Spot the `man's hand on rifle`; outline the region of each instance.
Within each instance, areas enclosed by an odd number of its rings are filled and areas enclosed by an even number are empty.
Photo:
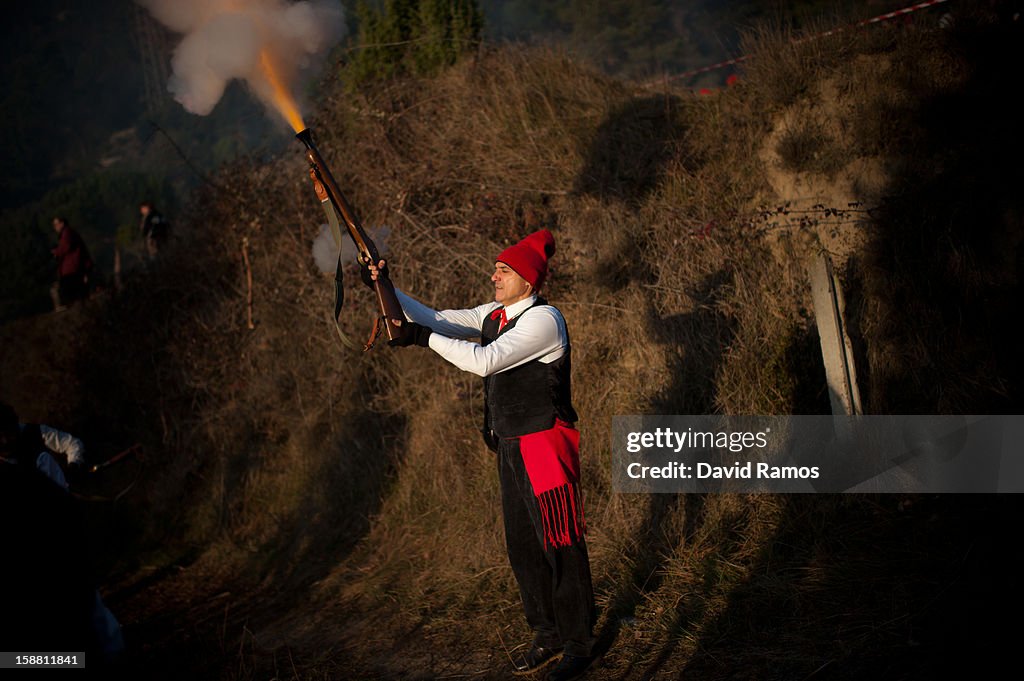
[[[414,344],[423,347],[429,347],[429,337],[433,332],[431,328],[416,323],[411,321],[394,320],[397,325],[405,328],[405,333],[399,338],[389,341],[389,346],[400,347],[407,347]]]
[[[400,338],[388,342],[390,346],[397,347],[407,347],[414,344],[423,347],[429,347],[429,338],[433,331],[428,327],[413,322],[400,319],[394,319],[395,324],[404,328],[405,332]],[[376,280],[382,276],[389,277],[386,261],[382,259],[375,265],[371,263],[361,268],[362,270],[364,283],[371,287]]]
[[[389,273],[387,267],[386,261],[382,259],[375,265],[371,263],[361,265],[360,272],[363,283],[369,288],[374,289],[374,283],[380,276],[388,277]]]

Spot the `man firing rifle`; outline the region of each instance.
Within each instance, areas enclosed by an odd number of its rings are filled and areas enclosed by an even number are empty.
[[[558,660],[558,665],[548,674],[549,681],[566,681],[583,675],[593,659],[595,611],[579,481],[579,434],[574,425],[578,418],[571,402],[571,347],[565,321],[559,310],[539,296],[555,246],[551,232],[541,229],[503,251],[497,258],[493,275],[494,301],[469,309],[436,311],[395,289],[405,316],[405,332],[390,345],[428,347],[455,366],[483,377],[485,395],[483,433],[487,446],[497,454],[507,551],[519,587],[526,618],[535,635],[529,649],[513,660],[513,673],[525,674]],[[386,266],[383,260],[365,271],[367,283],[375,280]]]

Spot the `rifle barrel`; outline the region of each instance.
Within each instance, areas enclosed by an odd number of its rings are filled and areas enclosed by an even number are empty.
[[[343,219],[364,264],[377,264],[380,260],[380,255],[372,239],[366,234],[353,209],[344,196],[314,142],[311,129],[307,128],[296,134],[296,138],[303,142],[307,150],[307,159],[311,166],[314,182],[319,181],[330,202]],[[374,283],[374,287],[378,302],[379,312],[384,321],[384,330],[388,339],[393,340],[402,338],[406,330],[395,321],[405,318],[392,283],[384,272]],[[372,336],[365,349],[369,349],[373,344]],[[335,309],[336,319],[339,310]]]
[[[368,238],[351,205],[344,196],[312,138],[312,132],[309,127],[297,133],[296,138],[303,142],[307,149],[307,158],[324,187],[332,203],[336,206],[360,252],[360,256],[369,263],[376,263],[380,259],[375,245],[372,240]]]

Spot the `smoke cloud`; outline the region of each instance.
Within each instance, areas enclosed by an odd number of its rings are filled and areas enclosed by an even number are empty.
[[[331,233],[330,226],[322,223],[320,231],[313,243],[312,250],[312,254],[317,267],[322,273],[327,273],[334,272],[338,255],[338,248]]]
[[[339,252],[328,224],[323,224],[319,233],[313,243],[312,254],[317,267],[322,273],[335,273]],[[373,240],[382,256],[386,256],[388,238],[390,234],[390,228],[385,225],[374,227],[364,227],[368,236]],[[342,227],[341,259],[343,263],[358,262],[358,253],[352,241]]]
[[[293,83],[300,72],[308,71],[319,65],[329,49],[341,39],[345,30],[343,8],[336,0],[305,0],[293,3],[282,0],[135,0],[167,28],[185,36],[174,51],[169,89],[186,110],[199,115],[207,115],[220,99],[229,81],[233,79],[244,80],[269,108],[275,108],[273,85],[267,78],[265,62],[268,58],[282,83]]]

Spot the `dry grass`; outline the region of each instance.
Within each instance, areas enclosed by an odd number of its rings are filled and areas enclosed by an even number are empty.
[[[584,439],[584,484],[605,661],[605,679],[686,673],[703,678],[804,678],[826,669],[853,679],[878,660],[897,671],[912,662],[936,669],[944,639],[921,623],[951,597],[969,519],[987,519],[990,507],[924,499],[911,507],[892,499],[763,496],[619,495],[611,489],[610,417],[630,413],[814,413],[828,409],[803,267],[821,225],[781,223],[758,209],[792,200],[774,192],[762,147],[786,111],[838,92],[836,131],[792,143],[790,173],[813,175],[835,170],[834,139],[852,159],[883,157],[890,168],[906,167],[887,188],[896,194],[876,218],[878,241],[847,263],[870,404],[877,410],[960,408],[1008,391],[1013,369],[1002,354],[985,367],[1001,378],[989,383],[952,354],[990,339],[982,327],[947,350],[948,309],[892,291],[937,268],[968,290],[953,309],[1012,281],[1006,262],[992,275],[979,274],[994,256],[954,231],[940,257],[919,243],[935,218],[919,201],[949,190],[938,171],[915,183],[919,151],[966,164],[971,144],[995,140],[965,132],[953,152],[939,144],[926,112],[963,87],[968,69],[929,35],[846,34],[833,41],[794,44],[779,34],[757,34],[743,84],[712,98],[634,91],[550,52],[488,52],[429,81],[393,83],[353,100],[338,87],[313,125],[340,181],[368,224],[391,227],[387,248],[397,284],[437,307],[461,306],[485,300],[493,255],[531,228],[549,226],[560,244],[548,297],[564,311],[573,338],[575,395]],[[216,577],[183,589],[180,602],[198,603],[224,583],[240,594],[236,613],[222,617],[223,650],[188,647],[208,676],[242,679],[281,673],[284,652],[300,678],[408,676],[493,675],[505,651],[527,637],[504,552],[493,460],[479,441],[480,383],[423,351],[379,348],[365,355],[341,346],[329,319],[329,283],[313,269],[309,246],[321,219],[297,151],[262,167],[238,167],[220,176],[227,190],[197,200],[185,248],[123,299],[88,340],[89,380],[106,387],[89,414],[112,410],[163,456],[131,510],[176,525],[178,537]],[[342,331],[359,342],[370,322],[370,294],[357,284],[349,293]],[[246,330],[240,246],[248,236],[255,284],[255,331]],[[131,353],[114,357],[96,350],[125,335],[137,340]],[[986,211],[996,243],[1020,225]],[[145,622],[145,588],[121,601]],[[140,521],[148,548],[167,541],[168,533]],[[893,77],[874,89],[869,74],[883,62]],[[877,139],[887,115],[902,132],[883,143]],[[932,366],[967,377],[966,384],[934,379]],[[433,647],[453,651],[454,659],[431,659]],[[831,159],[825,167],[814,162],[817,147]],[[1003,192],[1000,207],[1018,206]]]

